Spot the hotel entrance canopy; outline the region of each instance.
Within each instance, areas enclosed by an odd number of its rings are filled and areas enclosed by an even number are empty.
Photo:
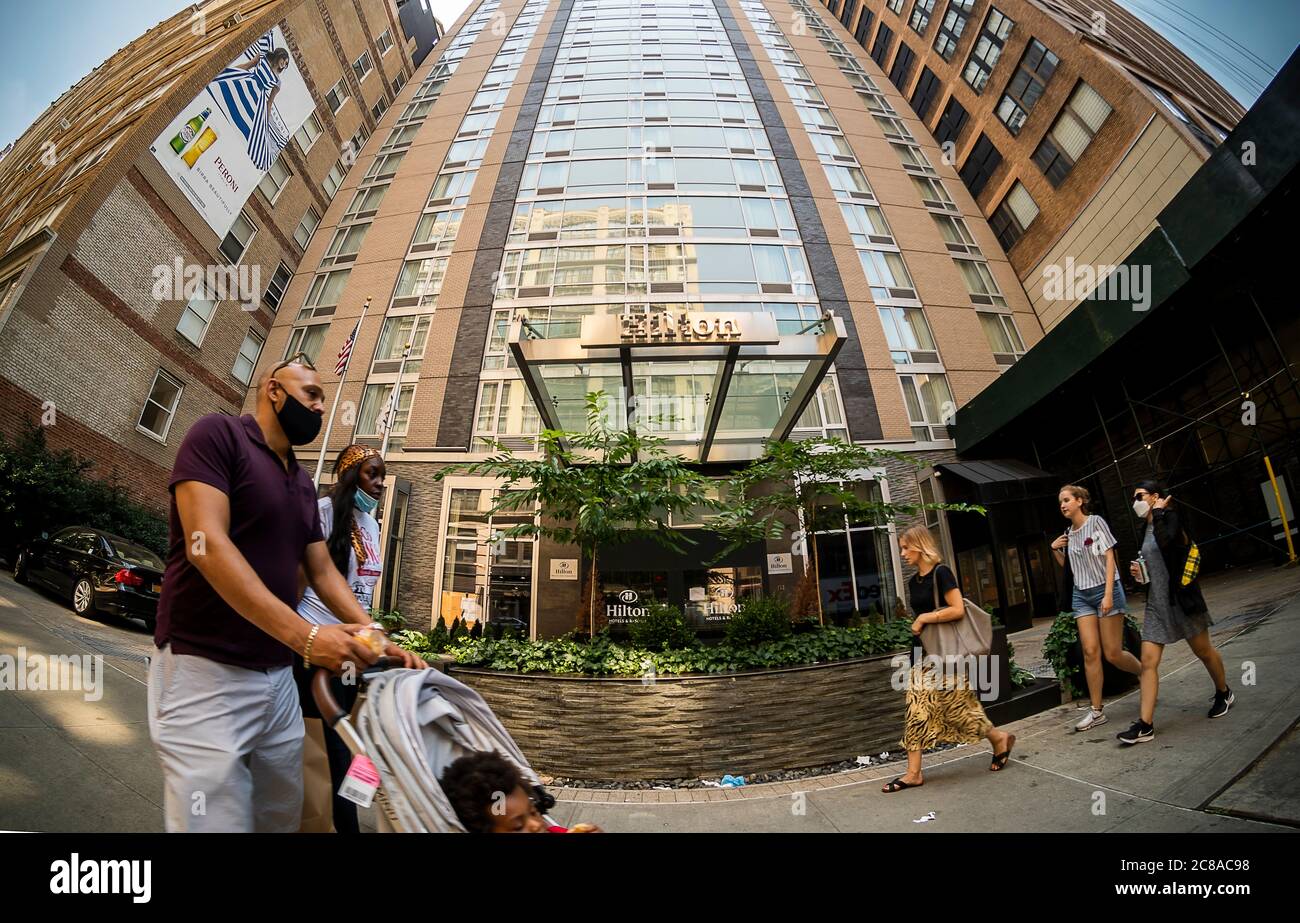
[[[592,391],[609,395],[609,425],[663,436],[673,452],[698,463],[740,461],[759,457],[767,439],[787,439],[847,338],[843,321],[832,313],[796,331],[782,333],[773,314],[765,312],[718,313],[698,311],[666,310],[583,316],[579,327],[573,320],[533,324],[524,312],[517,313],[508,335],[509,348],[546,429],[574,431],[586,429],[585,396]]]

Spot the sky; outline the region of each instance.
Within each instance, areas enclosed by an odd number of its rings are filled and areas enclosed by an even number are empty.
[[[17,138],[46,107],[101,62],[154,25],[190,4],[177,0],[0,0],[0,133],[0,148]],[[1256,55],[1275,70],[1280,68],[1300,40],[1300,5],[1293,0],[1118,0],[1186,52],[1249,108],[1261,89],[1241,75],[1245,74],[1264,85],[1272,75],[1246,63],[1248,54]],[[428,0],[436,16],[450,28],[468,4],[469,0]],[[1232,50],[1214,37],[1211,28],[1226,34],[1249,51]]]

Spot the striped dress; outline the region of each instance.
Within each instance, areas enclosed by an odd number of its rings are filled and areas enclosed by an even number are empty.
[[[258,62],[251,71],[229,66],[208,85],[208,91],[224,113],[246,138],[248,157],[259,170],[268,171],[289,140],[289,134],[281,118],[270,108],[269,99],[272,90],[280,85],[280,78],[268,59],[275,48],[273,35],[268,32],[244,52],[245,60]]]

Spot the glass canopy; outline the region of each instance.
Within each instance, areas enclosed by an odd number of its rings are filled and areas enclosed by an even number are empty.
[[[600,391],[609,396],[606,423],[612,427],[627,427],[665,437],[671,450],[697,462],[748,460],[760,456],[765,440],[788,438],[847,337],[842,320],[830,312],[792,333],[772,313],[754,311],[728,313],[685,310],[586,315],[576,336],[559,334],[551,325],[530,322],[526,312],[517,312],[510,326],[508,345],[546,428],[573,432],[585,429],[585,394]]]

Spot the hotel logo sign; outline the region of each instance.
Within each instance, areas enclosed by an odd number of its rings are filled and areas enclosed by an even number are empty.
[[[728,313],[663,310],[589,316],[583,319],[581,342],[584,348],[591,349],[637,346],[674,347],[705,345],[721,346],[736,345],[773,345],[780,341],[774,316],[768,312]]]

